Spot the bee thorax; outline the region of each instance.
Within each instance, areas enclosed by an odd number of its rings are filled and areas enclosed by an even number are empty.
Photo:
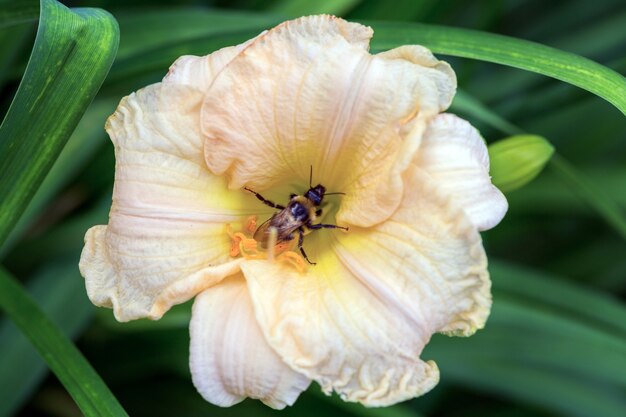
[[[299,203],[295,203],[291,204],[289,208],[290,212],[294,219],[294,220],[303,222],[306,221],[309,216],[309,211],[303,204]]]

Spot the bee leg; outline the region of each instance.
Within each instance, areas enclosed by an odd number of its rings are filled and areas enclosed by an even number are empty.
[[[320,208],[321,209],[317,209],[315,213],[316,216],[320,216],[322,213],[322,209]]]
[[[264,198],[263,196],[256,192],[246,187],[244,187],[245,190],[250,192],[254,194],[258,200],[259,200],[269,207],[276,208],[280,210],[286,209],[285,208],[285,207],[281,205],[273,203],[273,202]]]
[[[318,230],[324,228],[336,229],[349,230],[349,228],[336,225],[328,224],[308,224],[307,227],[311,230]]]
[[[298,228],[299,234],[298,247],[302,255],[308,263],[312,265],[316,265],[316,263],[315,262],[311,262],[306,254],[303,247],[304,232],[302,228]]]

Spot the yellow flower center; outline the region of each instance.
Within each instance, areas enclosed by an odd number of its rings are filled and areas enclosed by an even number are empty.
[[[332,195],[326,197],[322,189],[321,201],[311,200],[305,197],[307,188],[312,190],[316,187],[299,187],[291,181],[275,185],[271,190],[263,190],[262,194],[252,189],[245,189],[241,191],[246,195],[245,203],[247,209],[258,208],[257,214],[246,218],[243,222],[235,224],[226,224],[226,232],[230,241],[229,255],[234,258],[241,257],[252,260],[262,259],[285,263],[293,267],[300,272],[306,272],[310,263],[315,265],[317,256],[321,255],[320,250],[326,247],[329,242],[321,235],[338,232],[334,230],[320,230],[309,227],[309,223],[315,225],[323,223],[328,224],[334,224],[335,217],[339,207],[340,196]],[[273,227],[269,221],[272,216],[282,216],[293,230],[289,240],[285,240],[285,236],[278,236],[281,227]],[[295,218],[299,214],[289,209],[295,205],[301,205],[297,209],[307,210],[305,221]],[[303,247],[310,258],[310,262],[300,253],[299,238],[302,232],[305,237]],[[314,257],[310,257],[309,248],[314,252]]]
[[[293,241],[276,243],[276,235],[275,230],[272,234],[275,238],[267,245],[267,249],[262,249],[262,246],[252,237],[257,228],[257,216],[251,216],[246,219],[241,232],[233,232],[231,224],[226,224],[226,232],[231,239],[230,256],[235,258],[241,256],[247,259],[266,259],[273,260],[290,265],[300,272],[305,272],[307,268],[307,264],[303,258],[297,253],[289,249],[293,246]]]

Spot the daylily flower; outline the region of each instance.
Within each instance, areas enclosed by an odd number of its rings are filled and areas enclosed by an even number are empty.
[[[443,112],[450,104],[457,84],[452,69],[421,46],[404,46],[372,56],[367,49],[372,29],[330,16],[313,16],[286,22],[241,45],[223,49],[205,57],[185,56],[176,61],[163,81],[125,97],[105,126],[115,146],[117,165],[109,225],[92,227],[87,233],[80,265],[92,303],[113,308],[116,319],[159,318],[173,305],[195,297],[192,314],[190,364],[194,383],[205,400],[226,407],[252,396],[277,409],[292,404],[313,379],[328,393],[335,391],[345,400],[381,407],[420,395],[437,385],[439,373],[435,363],[419,357],[433,333],[468,336],[484,326],[491,304],[487,262],[479,233],[498,224],[507,209],[506,199],[490,182],[488,153],[480,134],[464,120]],[[314,265],[310,265],[297,253],[297,239],[264,248],[252,238],[256,226],[278,212],[256,199],[244,186],[279,204],[287,204],[291,193],[302,195],[308,189],[311,166],[315,183],[345,195],[327,196],[318,222],[349,227],[348,231],[333,229],[311,231],[302,243]]]

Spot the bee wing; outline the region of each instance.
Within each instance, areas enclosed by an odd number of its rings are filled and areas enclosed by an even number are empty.
[[[256,230],[253,236],[253,237],[256,241],[264,243],[268,241],[269,235],[269,228],[271,220],[277,215],[271,215],[273,216],[269,218],[260,225]]]
[[[292,233],[298,229],[302,224],[293,220],[287,210],[283,210],[273,215],[270,219],[269,219],[259,226],[253,236],[255,240],[262,243],[262,247],[266,247],[269,237],[269,227],[275,227],[277,231],[277,243],[289,241],[293,239]]]
[[[293,239],[293,234],[302,224],[302,223],[294,219],[287,208],[275,215],[275,219],[271,222],[271,226],[276,227],[277,231],[277,243],[289,241]]]

